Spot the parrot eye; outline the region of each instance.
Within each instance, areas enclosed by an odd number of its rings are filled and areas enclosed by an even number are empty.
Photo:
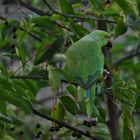
[[[106,38],[110,38],[110,36],[105,35],[104,37]]]

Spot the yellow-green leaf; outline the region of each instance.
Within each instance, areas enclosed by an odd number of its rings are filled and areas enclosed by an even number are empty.
[[[127,26],[121,19],[117,24],[115,31],[115,38],[123,34],[127,31]]]
[[[61,103],[59,103],[55,105],[52,110],[51,115],[54,119],[61,121],[63,121],[65,115],[65,111],[64,108]]]
[[[60,99],[62,103],[67,110],[69,112],[74,115],[76,115],[78,110],[78,108],[75,101],[70,97],[68,96],[63,96],[61,97],[60,98]]]
[[[72,3],[71,5],[70,2],[67,0],[59,0],[59,5],[62,13],[66,13],[73,14],[74,12],[72,7]]]

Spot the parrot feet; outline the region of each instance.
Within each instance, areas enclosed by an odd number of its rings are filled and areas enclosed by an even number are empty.
[[[108,79],[107,78],[110,74],[110,72],[105,69],[104,68],[104,72],[105,74],[104,79]]]

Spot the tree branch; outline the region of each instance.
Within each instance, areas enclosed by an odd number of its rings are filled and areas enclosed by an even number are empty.
[[[114,99],[113,92],[111,87],[112,85],[112,73],[110,68],[106,66],[105,65],[105,70],[106,68],[110,73],[106,78],[104,82],[105,84],[106,98],[106,102],[108,114],[108,126],[110,134],[111,140],[120,140],[120,136],[119,123],[119,113],[116,103],[115,105],[113,101]],[[103,51],[105,57],[105,61],[106,60],[108,64],[112,65],[112,60],[111,53],[107,47],[105,47],[104,46]],[[107,26],[105,22],[99,22],[101,21],[97,22],[98,28],[98,29],[107,31]]]
[[[85,20],[99,21],[101,21],[109,23],[117,24],[117,22],[109,20],[102,19],[98,19],[91,17],[86,17],[74,15],[69,14],[65,14],[58,12],[54,10],[53,9],[49,4],[47,1],[48,0],[43,0],[46,5],[47,5],[50,10],[51,11],[56,14],[60,15],[66,18],[70,17],[68,18],[74,18],[82,20],[86,21]]]
[[[27,32],[24,28],[20,27],[19,28],[20,30],[25,32],[30,35],[30,36],[36,40],[39,40],[37,41],[42,42],[42,41],[43,40],[34,34],[30,32]],[[7,21],[7,18],[0,16],[0,19],[4,21]],[[18,22],[18,21],[17,20],[17,22]]]
[[[32,11],[37,14],[41,16],[47,15],[48,14],[32,6],[28,3],[26,3],[20,0],[13,0],[13,2],[18,4],[21,5],[21,6],[26,8],[30,10],[31,11]]]
[[[20,3],[18,4],[28,9],[41,16],[46,16],[44,15],[51,16],[45,12],[38,9],[34,7],[29,4],[24,2],[21,0],[13,0],[15,4],[16,3]],[[60,27],[65,29],[69,31],[73,31],[71,29],[65,26],[64,25],[52,20],[53,23]]]
[[[49,80],[48,77],[40,77],[42,76],[38,77],[31,76],[27,76],[21,75],[23,76],[12,76],[9,78],[14,79],[20,79],[25,80],[29,79],[36,80]],[[62,79],[61,82],[61,83],[72,84],[76,86],[79,84],[76,83],[67,81],[67,80]],[[18,70],[20,68],[19,66]],[[16,71],[17,71],[17,70],[16,69]]]
[[[14,79],[20,79],[24,80],[28,79],[37,80],[48,80],[48,77],[41,77],[27,76],[12,76],[9,78]]]
[[[140,51],[138,51],[131,54],[128,54],[120,59],[113,63],[113,68],[117,68],[120,64],[127,60],[137,56],[140,55]]]
[[[33,108],[32,109],[32,110],[34,114],[39,116],[48,120],[56,123],[60,125],[61,126],[65,127],[73,131],[80,133],[80,134],[89,138],[93,140],[98,140],[100,139],[96,138],[88,133],[87,133],[76,128],[70,125],[65,122],[61,122],[57,120],[46,114],[44,114]]]

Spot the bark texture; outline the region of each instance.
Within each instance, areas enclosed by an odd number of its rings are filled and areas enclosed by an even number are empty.
[[[103,50],[105,58],[106,61],[108,65],[104,67],[106,68],[104,69],[107,69],[110,73],[110,75],[108,75],[104,82],[105,83],[106,95],[106,102],[108,114],[108,123],[107,123],[109,130],[111,139],[114,140],[120,140],[120,136],[119,123],[119,112],[117,107],[113,102],[113,93],[111,89],[112,83],[112,76],[111,71],[112,63],[112,59],[110,50],[108,48],[104,48]],[[102,30],[107,31],[107,28],[106,23],[102,22],[98,21],[100,22],[97,22],[98,29]]]

